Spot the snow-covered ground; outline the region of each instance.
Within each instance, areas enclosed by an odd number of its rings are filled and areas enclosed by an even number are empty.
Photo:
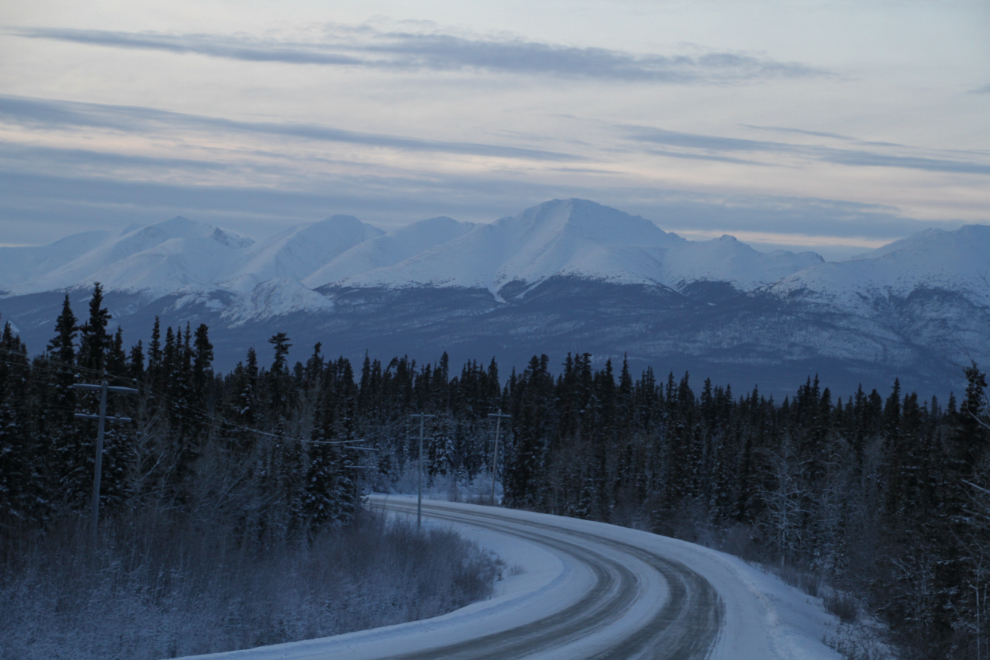
[[[823,611],[818,601],[737,558],[692,544],[605,524],[528,512],[427,500],[423,502],[426,525],[447,525],[500,556],[508,567],[492,598],[437,618],[327,638],[214,655],[208,657],[243,660],[334,659],[482,657],[499,658],[570,659],[588,657],[635,657],[651,651],[686,651],[677,657],[747,660],[803,660],[840,658],[822,640],[834,634],[838,621]],[[415,514],[415,496],[374,496],[370,503],[400,515]]]

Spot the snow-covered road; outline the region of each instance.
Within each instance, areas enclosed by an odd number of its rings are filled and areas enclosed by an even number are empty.
[[[665,537],[599,523],[521,511],[424,500],[425,524],[450,526],[500,555],[509,567],[493,598],[433,619],[326,638],[215,655],[209,657],[242,660],[356,659],[399,658],[404,660],[529,658],[547,660],[643,658],[753,660],[839,658],[821,642],[832,621],[811,598],[729,555]],[[415,515],[416,498],[375,496],[370,502],[397,515]]]

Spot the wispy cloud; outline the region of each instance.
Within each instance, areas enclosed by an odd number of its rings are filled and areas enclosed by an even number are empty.
[[[986,84],[988,85],[971,90],[970,93],[977,94],[990,94],[990,84]]]
[[[276,62],[292,64],[439,71],[480,71],[513,74],[659,83],[700,83],[719,84],[760,80],[829,76],[829,72],[806,64],[780,61],[732,52],[710,52],[694,55],[639,54],[602,48],[568,46],[520,39],[468,37],[436,31],[428,32],[385,30],[369,25],[355,27],[330,25],[322,40],[306,42],[264,39],[241,35],[180,34],[49,28],[12,28],[9,33],[26,38],[54,40],[114,48],[151,50],[257,62]]]
[[[635,141],[647,142],[698,150],[741,152],[793,151],[799,147],[783,143],[678,132],[649,127],[634,126],[626,128],[627,137]]]
[[[357,132],[310,124],[262,122],[247,122],[207,116],[177,113],[142,107],[106,105],[0,95],[0,122],[37,128],[88,127],[133,132],[150,132],[167,128],[174,128],[254,134],[298,138],[307,140],[344,143],[417,152],[429,152],[549,161],[576,161],[584,159],[572,154],[520,147],[464,142],[427,140],[390,135]]]
[[[990,175],[990,164],[912,156],[896,156],[872,153],[863,151],[828,150],[820,156],[820,160],[845,165],[901,168],[922,170],[933,172]]]
[[[693,152],[681,152],[662,149],[655,149],[651,148],[647,149],[648,153],[659,156],[681,159],[697,160],[747,165],[766,166],[770,164],[756,161],[727,156]]]
[[[194,54],[255,62],[280,62],[298,64],[341,65],[354,65],[375,66],[376,62],[364,58],[348,56],[325,51],[331,44],[315,44],[278,42],[241,36],[227,36],[200,34],[172,35],[153,32],[127,32],[95,30],[43,28],[21,28],[9,30],[11,34],[27,38],[44,39],[124,49],[165,51],[180,54]]]
[[[63,148],[23,144],[0,140],[0,163],[6,162],[24,167],[34,162],[50,169],[54,165],[71,168],[86,167],[117,168],[134,168],[158,170],[171,170],[176,169],[197,171],[206,170],[223,170],[229,168],[226,164],[202,160],[141,155],[84,149]]]
[[[959,160],[947,158],[933,158],[919,155],[885,154],[870,151],[737,138],[678,132],[651,127],[633,126],[620,127],[628,139],[635,142],[657,144],[683,149],[675,154],[663,153],[681,158],[693,157],[711,159],[728,158],[721,154],[742,152],[752,154],[788,154],[800,159],[853,166],[898,168],[950,173],[990,175],[990,163],[970,160]],[[900,147],[883,143],[856,142],[856,146],[870,145]],[[789,129],[794,132],[811,133],[797,129]]]
[[[876,240],[890,240],[912,234],[932,226],[931,223],[904,216],[895,208],[883,205],[861,203],[839,200],[761,195],[735,195],[728,197],[666,193],[662,201],[654,202],[651,206],[664,209],[664,216],[659,216],[648,207],[634,209],[647,217],[671,217],[673,223],[664,229],[729,233],[740,232],[763,232],[777,235],[812,236],[837,239],[860,238]],[[938,226],[955,228],[963,224],[958,222],[938,222]],[[802,244],[803,240],[794,240],[793,244]]]
[[[856,141],[855,138],[850,137],[828,132],[813,131],[795,128],[772,126],[761,126],[746,124],[740,124],[740,126],[756,130],[790,134],[804,135],[816,137],[821,137],[846,141]]]

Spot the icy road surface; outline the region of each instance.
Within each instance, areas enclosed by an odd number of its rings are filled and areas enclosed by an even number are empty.
[[[433,619],[326,638],[199,657],[232,660],[366,660],[389,658],[408,660],[457,659],[511,659],[558,660],[641,658],[753,660],[840,658],[820,641],[835,623],[810,597],[726,554],[660,536],[600,523],[527,512],[436,501],[423,501],[424,524],[449,526],[500,555],[509,566],[519,566],[500,582],[493,598]],[[416,499],[405,496],[374,496],[370,504],[398,515],[415,515]]]

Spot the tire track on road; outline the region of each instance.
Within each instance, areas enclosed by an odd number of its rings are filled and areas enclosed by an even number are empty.
[[[522,530],[514,525],[515,521],[496,518],[482,522],[444,510],[430,509],[429,518],[471,525],[510,535],[550,547],[572,557],[592,570],[596,579],[594,586],[577,602],[556,613],[519,627],[454,644],[412,653],[386,656],[392,660],[429,660],[435,658],[493,660],[524,658],[553,647],[566,645],[610,625],[627,611],[634,601],[637,581],[631,571],[620,563],[573,543],[568,543],[539,532]],[[390,503],[387,509],[408,514],[415,514],[415,506]]]
[[[636,546],[599,535],[515,518],[491,512],[457,510],[451,507],[424,504],[424,514],[432,518],[484,528],[543,544],[569,555],[590,567],[596,577],[596,584],[580,601],[555,614],[516,628],[428,651],[390,657],[405,660],[425,660],[429,658],[524,658],[555,647],[562,647],[611,626],[638,603],[641,587],[635,574],[622,563],[592,549],[597,545],[625,554],[655,570],[668,586],[668,597],[644,625],[609,649],[577,657],[599,660],[618,660],[626,658],[661,658],[673,660],[700,660],[708,656],[718,637],[724,616],[724,605],[713,586],[700,575],[683,564]],[[384,501],[386,508],[400,513],[415,513],[416,505]],[[550,534],[574,538],[573,544]]]

